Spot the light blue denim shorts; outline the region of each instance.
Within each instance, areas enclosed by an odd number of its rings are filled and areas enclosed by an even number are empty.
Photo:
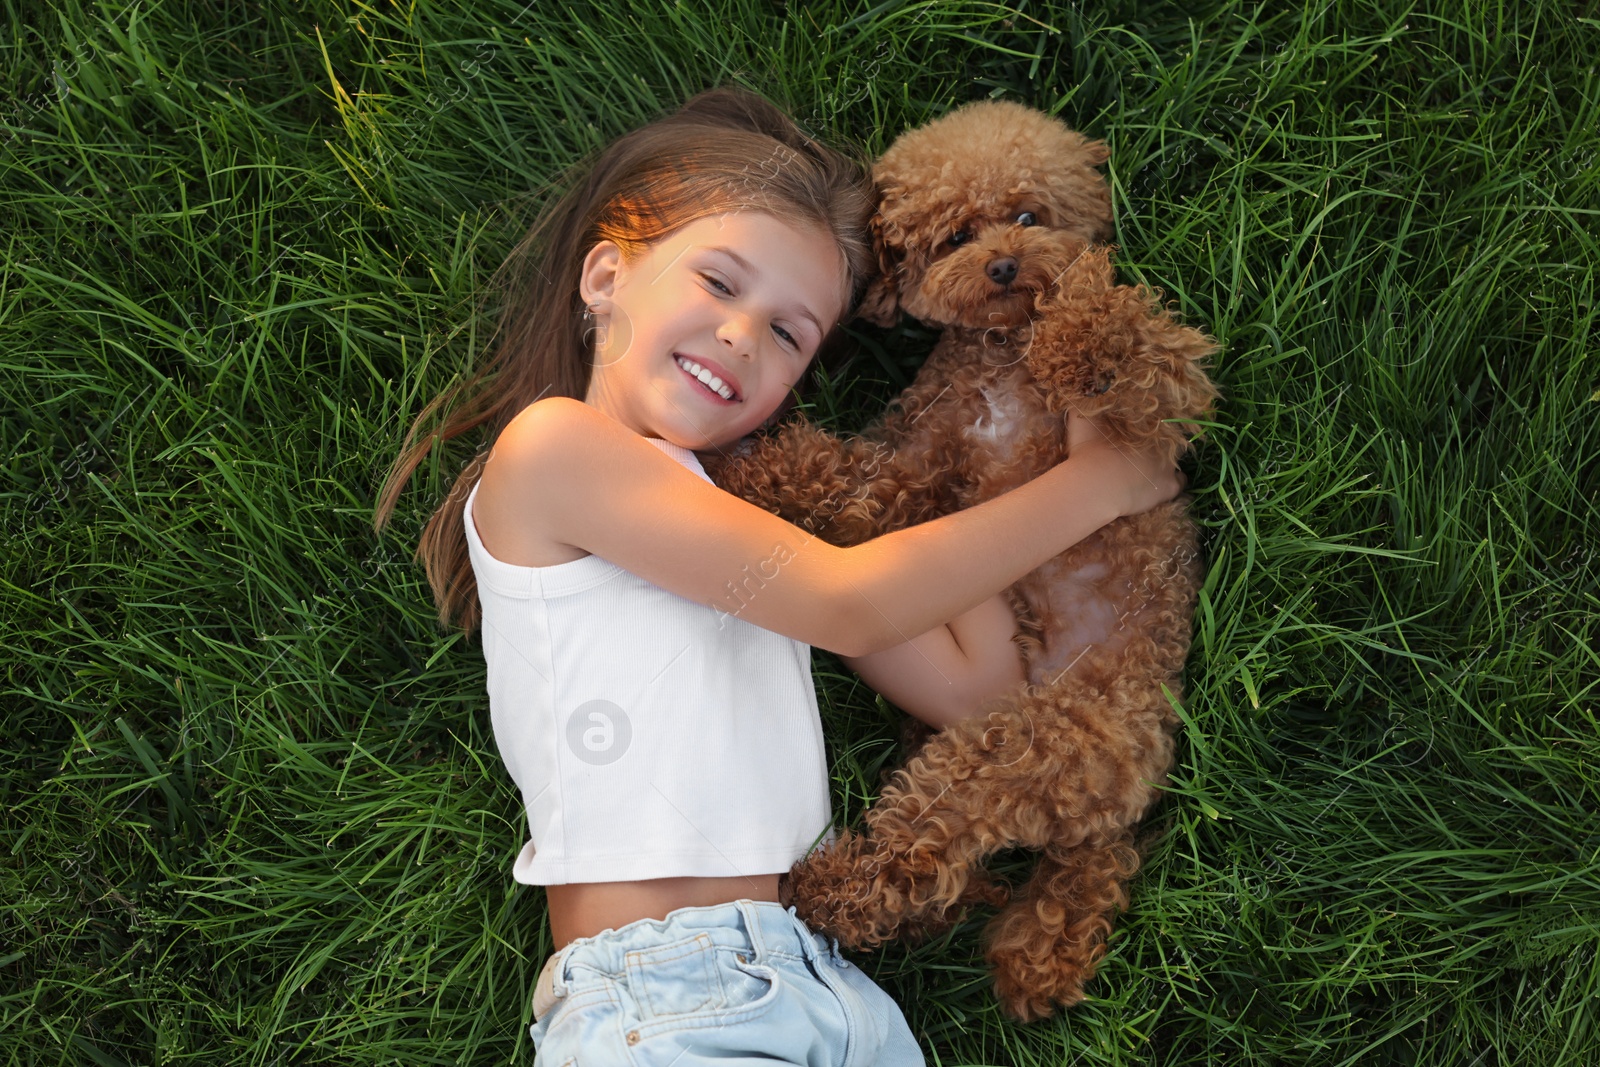
[[[572,942],[549,958],[535,995],[536,1020],[530,1031],[536,1050],[535,1067],[646,1067],[790,1063],[819,1067],[924,1067],[926,1061],[897,1004],[862,971],[839,954],[837,943],[809,930],[794,911],[775,902],[741,899],[722,904],[678,908],[661,919],[646,918]]]

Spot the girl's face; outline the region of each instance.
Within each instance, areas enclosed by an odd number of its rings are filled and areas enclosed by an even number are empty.
[[[585,400],[639,433],[700,452],[728,446],[760,427],[787,395],[844,309],[844,260],[831,238],[819,230],[794,227],[764,213],[740,212],[698,219],[662,239],[630,263],[612,241],[601,241],[587,254],[580,276],[580,294],[595,311],[593,374]]]

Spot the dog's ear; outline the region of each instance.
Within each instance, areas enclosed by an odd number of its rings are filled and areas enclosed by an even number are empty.
[[[1109,186],[1102,175],[1094,169],[1109,161],[1110,149],[1105,141],[1085,138],[1081,143],[1086,173],[1092,185],[1092,191],[1087,200],[1079,205],[1078,212],[1083,224],[1079,231],[1091,241],[1103,241],[1113,233],[1113,209]]]
[[[898,321],[900,311],[898,285],[900,252],[888,242],[882,213],[878,211],[871,216],[868,225],[879,268],[870,283],[854,317],[882,327],[893,326]]]

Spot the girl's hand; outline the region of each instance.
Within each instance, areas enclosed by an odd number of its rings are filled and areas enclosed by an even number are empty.
[[[1169,466],[1154,448],[1140,450],[1112,444],[1094,419],[1069,411],[1067,419],[1068,444],[1071,461],[1091,464],[1099,472],[1108,501],[1114,506],[1118,517],[1142,513],[1177,496],[1186,485],[1186,477],[1174,466]]]

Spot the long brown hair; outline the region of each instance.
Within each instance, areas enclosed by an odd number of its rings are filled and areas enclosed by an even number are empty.
[[[697,218],[740,210],[758,210],[788,223],[816,228],[833,237],[846,264],[847,305],[841,321],[848,320],[859,305],[875,263],[867,226],[875,201],[867,165],[811,138],[783,111],[756,93],[724,86],[693,96],[677,111],[626,134],[573,168],[565,195],[545,209],[496,274],[503,302],[492,355],[467,379],[435,398],[416,418],[379,494],[373,529],[382,532],[406,483],[434,446],[486,425],[491,443],[521,410],[546,395],[585,399],[593,366],[578,287],[580,267],[589,249],[601,240],[613,240],[629,258]],[[488,456],[485,449],[466,465],[424,528],[416,555],[423,561],[443,628],[455,620],[468,634],[479,625],[479,606],[469,557],[462,507]],[[781,417],[820,364],[830,365],[840,351],[841,329],[835,323],[803,377],[774,417]],[[424,437],[421,427],[443,409],[443,425]]]

